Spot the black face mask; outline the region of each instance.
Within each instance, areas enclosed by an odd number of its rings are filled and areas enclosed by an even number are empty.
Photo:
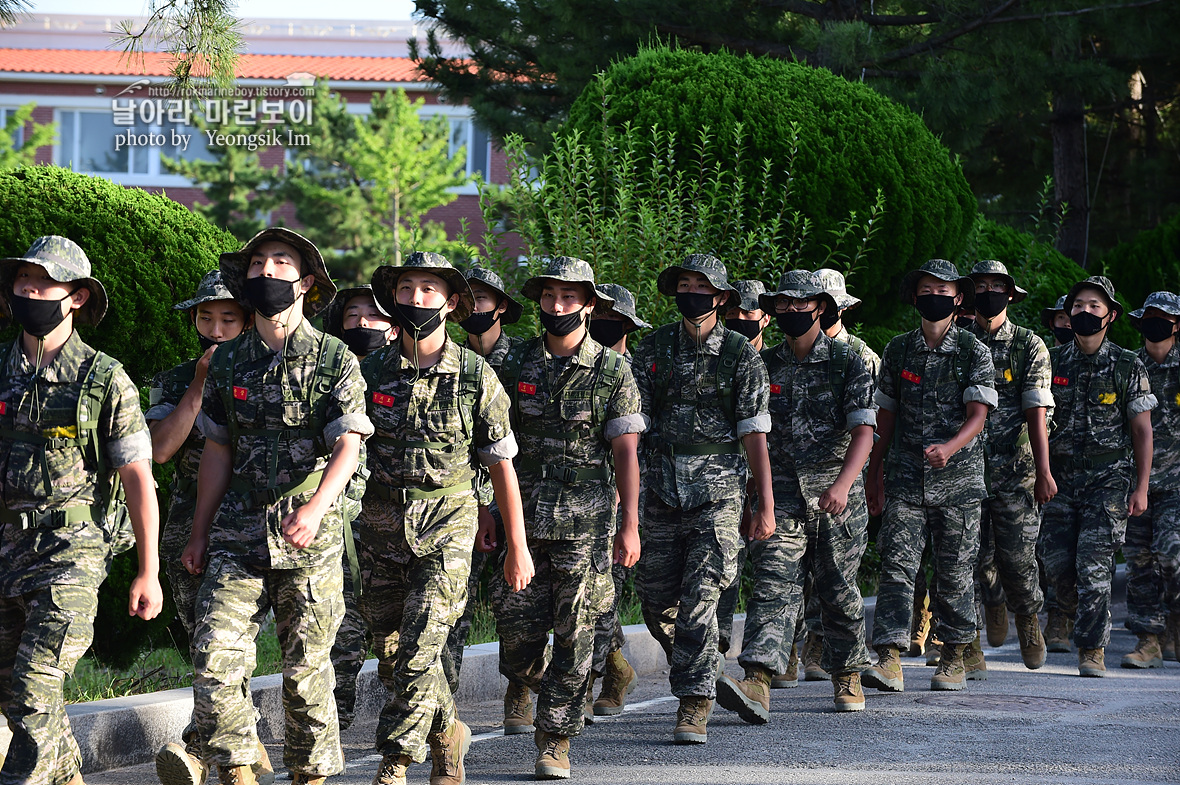
[[[270,277],[262,276],[245,280],[244,294],[247,301],[257,312],[268,318],[273,317],[291,307],[296,301],[296,289],[298,281],[288,281]]]
[[[417,342],[432,334],[442,325],[444,317],[442,311],[446,304],[435,309],[395,303],[393,316],[401,328],[407,332]]]
[[[13,319],[20,324],[25,332],[37,338],[43,338],[61,323],[65,318],[61,310],[61,303],[73,295],[72,293],[58,300],[38,300],[14,294],[10,297],[10,305]]]
[[[1066,344],[1072,341],[1074,337],[1073,330],[1069,327],[1053,327],[1052,332],[1059,343]]]
[[[474,335],[481,335],[489,331],[498,319],[499,313],[495,310],[484,312],[474,312],[465,319],[460,322],[460,326],[469,334]]]
[[[222,341],[218,341],[207,337],[198,333],[198,339],[202,355],[211,347],[224,342]]]
[[[752,341],[760,334],[761,330],[760,320],[735,319],[725,319],[725,325],[728,329],[743,335],[747,340]]]
[[[1072,332],[1076,335],[1086,337],[1094,335],[1103,330],[1103,318],[1084,311],[1077,314],[1071,315],[1071,326]]]
[[[988,291],[975,294],[975,308],[976,312],[989,319],[997,316],[1009,305],[1009,296],[1007,292]]]
[[[590,336],[597,342],[606,347],[614,347],[627,333],[627,323],[622,321],[614,320],[599,319],[591,321],[588,327]]]
[[[572,313],[561,315],[550,314],[542,309],[539,313],[539,319],[546,332],[555,336],[566,336],[576,331],[581,325],[583,321],[583,311],[580,310]]]
[[[971,327],[971,325],[975,323],[975,318],[970,315],[960,315],[956,317],[956,322],[957,326],[963,329],[967,329]]]
[[[718,308],[713,303],[715,295],[706,293],[686,292],[677,292],[675,298],[677,309],[683,316],[691,320],[695,320],[712,312]]]
[[[371,328],[357,327],[342,330],[341,338],[351,351],[358,356],[364,356],[386,345],[387,341],[387,330]]]
[[[1141,319],[1139,323],[1139,330],[1145,339],[1150,342],[1160,342],[1168,340],[1173,334],[1175,327],[1174,323],[1162,317],[1147,317]]]
[[[816,321],[815,312],[807,311],[788,311],[790,312],[776,314],[776,322],[781,330],[787,335],[793,338],[801,337],[809,330]]]
[[[829,312],[825,311],[820,317],[820,321],[821,329],[826,332],[834,327],[840,319],[840,313],[837,311]]]
[[[949,317],[956,307],[953,296],[932,294],[916,296],[915,305],[923,319],[932,322],[939,322]]]

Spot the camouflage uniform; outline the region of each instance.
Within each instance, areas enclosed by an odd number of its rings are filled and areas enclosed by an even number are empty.
[[[210,528],[204,581],[198,594],[194,642],[194,702],[198,725],[211,763],[223,768],[253,765],[258,754],[254,707],[242,680],[255,666],[255,639],[268,611],[273,609],[284,673],[284,762],[289,770],[325,777],[343,770],[330,652],[344,610],[342,592],[343,506],[339,498],[322,518],[314,540],[302,550],[285,541],[279,523],[313,496],[335,440],[351,432],[367,437],[373,430],[364,410],[364,383],[355,357],[343,348],[340,373],[322,398],[320,412],[310,411],[309,399],[323,351],[333,340],[316,330],[304,318],[290,334],[281,352],[272,351],[254,328],[216,350],[206,383],[199,426],[209,440],[232,447],[233,476]],[[241,300],[251,250],[269,239],[295,246],[317,280],[303,300],[304,316],[315,316],[335,293],[315,246],[289,230],[270,228],[253,238],[239,253],[222,254],[220,267],[227,287]],[[230,379],[218,381],[218,361],[226,351]],[[234,423],[232,428],[223,396],[232,396]],[[220,383],[232,384],[232,391],[218,389]]]
[[[510,374],[511,357],[502,372],[507,383],[515,383],[513,418],[522,445],[517,464],[527,539],[536,572],[529,586],[513,594],[502,581],[492,584],[500,644],[500,671],[513,682],[526,685],[538,693],[536,730],[560,736],[576,736],[583,728],[583,709],[592,666],[595,624],[610,609],[613,599],[611,534],[614,522],[616,493],[612,470],[612,439],[644,430],[639,399],[630,367],[622,361],[604,403],[594,395],[604,368],[616,355],[586,335],[575,355],[561,358],[550,353],[544,334],[520,346],[520,376]],[[538,276],[527,281],[522,291],[527,298],[538,300],[544,279],[586,283],[593,288],[593,272],[586,262],[559,256]],[[613,301],[598,292],[596,310],[601,314]],[[548,630],[553,629],[552,658],[546,663]]]
[[[814,573],[815,595],[822,609],[823,669],[834,675],[859,672],[869,664],[865,644],[864,604],[855,578],[867,543],[868,514],[862,478],[858,477],[849,492],[847,508],[837,517],[818,510],[818,499],[838,478],[851,442],[850,430],[863,424],[875,428],[877,415],[872,403],[874,381],[862,359],[846,345],[834,341],[820,331],[809,354],[799,361],[788,341],[763,351],[769,382],[772,429],[768,436],[774,493],[776,528],[770,540],[750,542],[747,547],[755,567],[753,591],[748,603],[740,665],[757,665],[774,673],[785,673],[801,602],[804,574]],[[779,295],[802,299],[822,297],[833,310],[837,305],[812,273],[791,270],[782,277],[778,292],[764,294],[763,310],[774,311],[774,298]],[[832,354],[841,351],[847,354],[839,388],[833,387]]]
[[[670,683],[674,696],[713,698],[719,656],[717,610],[720,594],[735,578],[743,492],[747,468],[739,443],[746,434],[770,432],[769,389],[764,363],[748,341],[742,348],[733,380],[733,422],[718,394],[718,371],[728,330],[719,322],[700,346],[681,321],[658,329],[674,331],[674,354],[666,393],[659,399],[654,376],[659,331],[648,336],[635,349],[636,380],[650,427],[647,441],[649,468],[643,509],[642,552],[635,580],[647,627],[664,649],[670,664]],[[731,292],[723,263],[711,257],[693,254],[682,266],[669,267],[660,274],[659,289],[664,294],[674,293],[680,268],[704,272],[718,289]]]
[[[1133,462],[1128,423],[1134,417],[1157,406],[1146,371],[1138,356],[1127,367],[1126,390],[1117,389],[1115,369],[1126,351],[1106,338],[1094,355],[1086,356],[1075,341],[1060,348],[1055,356],[1052,390],[1056,405],[1050,436],[1050,458],[1059,493],[1043,508],[1041,543],[1048,580],[1054,585],[1059,609],[1068,617],[1076,617],[1073,640],[1079,649],[1105,648],[1109,640],[1111,587],[1114,551],[1121,545],[1126,531]],[[1114,291],[1107,279],[1098,276],[1082,283]],[[1067,308],[1072,304],[1080,283],[1067,295]]]
[[[38,371],[21,350],[20,338],[0,349],[0,475],[3,479],[0,537],[0,703],[12,737],[0,774],[2,784],[61,785],[79,773],[83,758],[72,735],[63,700],[63,683],[93,640],[98,588],[107,575],[112,556],[130,546],[125,514],[107,515],[103,495],[106,482],[76,444],[49,448],[18,436],[62,435],[77,425],[77,402],[97,354],[74,332],[51,363]],[[110,470],[151,459],[151,443],[135,386],[120,366],[115,369],[110,387],[96,417],[96,440]],[[97,323],[105,309],[105,296],[95,297],[89,262],[79,247],[62,237],[40,238],[27,253],[27,261],[44,266],[54,280],[66,282],[84,277],[92,285],[92,300],[75,314],[75,323]],[[6,299],[11,294],[15,266],[26,259],[0,260],[0,291]],[[89,508],[94,520],[63,520],[65,511]]]
[[[885,352],[876,395],[877,405],[896,414],[894,437],[886,459],[886,502],[877,542],[882,561],[880,585],[874,621],[873,642],[875,647],[890,646],[905,650],[909,647],[915,578],[929,534],[935,575],[933,596],[938,637],[943,643],[966,644],[976,637],[977,614],[974,605],[973,579],[979,544],[980,501],[985,497],[983,440],[977,437],[951,457],[944,469],[931,468],[924,455],[924,448],[951,440],[965,423],[968,403],[981,402],[994,409],[997,399],[993,384],[995,371],[990,352],[978,340],[952,323],[939,346],[928,348],[920,328],[893,338]],[[908,275],[902,285],[903,294],[912,293],[918,277],[924,273],[956,282],[968,305],[975,289],[969,278],[959,278],[950,263],[934,260]]]

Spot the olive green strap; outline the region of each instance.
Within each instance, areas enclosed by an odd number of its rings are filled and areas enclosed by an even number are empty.
[[[102,521],[105,511],[104,505],[98,504],[93,505],[79,505],[59,510],[52,510],[41,512],[16,512],[0,507],[0,523],[18,525],[22,530],[47,525],[55,525],[59,526],[82,521]]]
[[[668,444],[665,449],[671,455],[701,456],[710,455],[739,454],[742,446],[736,440],[731,442],[692,444]]]
[[[609,466],[578,468],[554,465],[535,459],[521,457],[517,463],[521,469],[540,474],[543,479],[554,479],[567,483],[576,483],[594,480],[609,480],[613,474]]]
[[[282,499],[298,495],[318,486],[324,471],[317,471],[309,474],[302,481],[295,481],[268,488],[258,489],[251,483],[239,477],[234,477],[230,483],[230,488],[248,499],[254,507],[264,506],[276,503]]]
[[[368,489],[380,498],[389,501],[400,501],[403,505],[408,501],[437,498],[470,490],[473,486],[471,479],[457,484],[428,490],[413,487],[405,488],[395,488],[385,485],[370,482]]]

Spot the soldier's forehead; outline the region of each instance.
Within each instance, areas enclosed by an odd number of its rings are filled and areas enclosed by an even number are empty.
[[[369,307],[376,308],[376,303],[373,294],[368,292],[354,294],[345,302],[345,311]]]
[[[920,287],[928,286],[932,288],[947,287],[953,288],[957,290],[957,284],[954,282],[946,281],[930,274],[924,274],[917,280],[917,286]]]
[[[473,294],[473,295],[498,296],[497,292],[493,287],[473,280],[468,282]]]

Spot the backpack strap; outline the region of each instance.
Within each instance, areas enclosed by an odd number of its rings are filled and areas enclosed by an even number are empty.
[[[479,394],[481,387],[483,375],[484,363],[479,362],[479,358],[476,353],[466,346],[461,346],[461,350],[459,378],[456,388],[460,414],[463,424],[465,436],[470,442],[474,437],[474,418],[479,402]]]
[[[736,427],[736,415],[735,386],[737,367],[748,340],[739,333],[728,331],[717,368],[717,387],[719,399],[731,425]]]
[[[958,350],[958,361],[956,365],[956,379],[962,392],[969,385],[970,375],[970,365],[976,339],[973,333],[960,327],[957,338]]]
[[[597,431],[605,424],[607,408],[611,397],[617,387],[622,376],[622,367],[625,362],[624,357],[619,353],[605,346],[603,351],[599,358],[592,398],[592,425]]]
[[[217,348],[210,361],[208,376],[221,400],[227,421],[231,452],[236,456],[239,431],[235,413],[235,406],[233,392],[233,371],[236,352],[241,342],[242,334],[226,342]]]
[[[1125,402],[1128,393],[1135,362],[1138,358],[1134,352],[1123,348],[1113,370],[1116,387],[1118,391],[1120,401]],[[1126,411],[1125,404],[1120,407],[1122,411]]]
[[[1009,366],[1013,381],[1023,386],[1026,377],[1029,358],[1029,350],[1028,345],[1034,335],[1032,331],[1020,326],[1015,326],[1015,336],[1009,356]]]
[[[838,408],[843,406],[847,371],[849,363],[849,358],[853,348],[849,343],[833,340],[831,344],[829,363],[829,387],[833,394],[835,403]]]
[[[654,361],[651,368],[653,399],[652,411],[654,416],[660,413],[667,398],[674,370],[675,349],[678,336],[679,323],[673,323],[657,328],[654,339],[655,349]]]

